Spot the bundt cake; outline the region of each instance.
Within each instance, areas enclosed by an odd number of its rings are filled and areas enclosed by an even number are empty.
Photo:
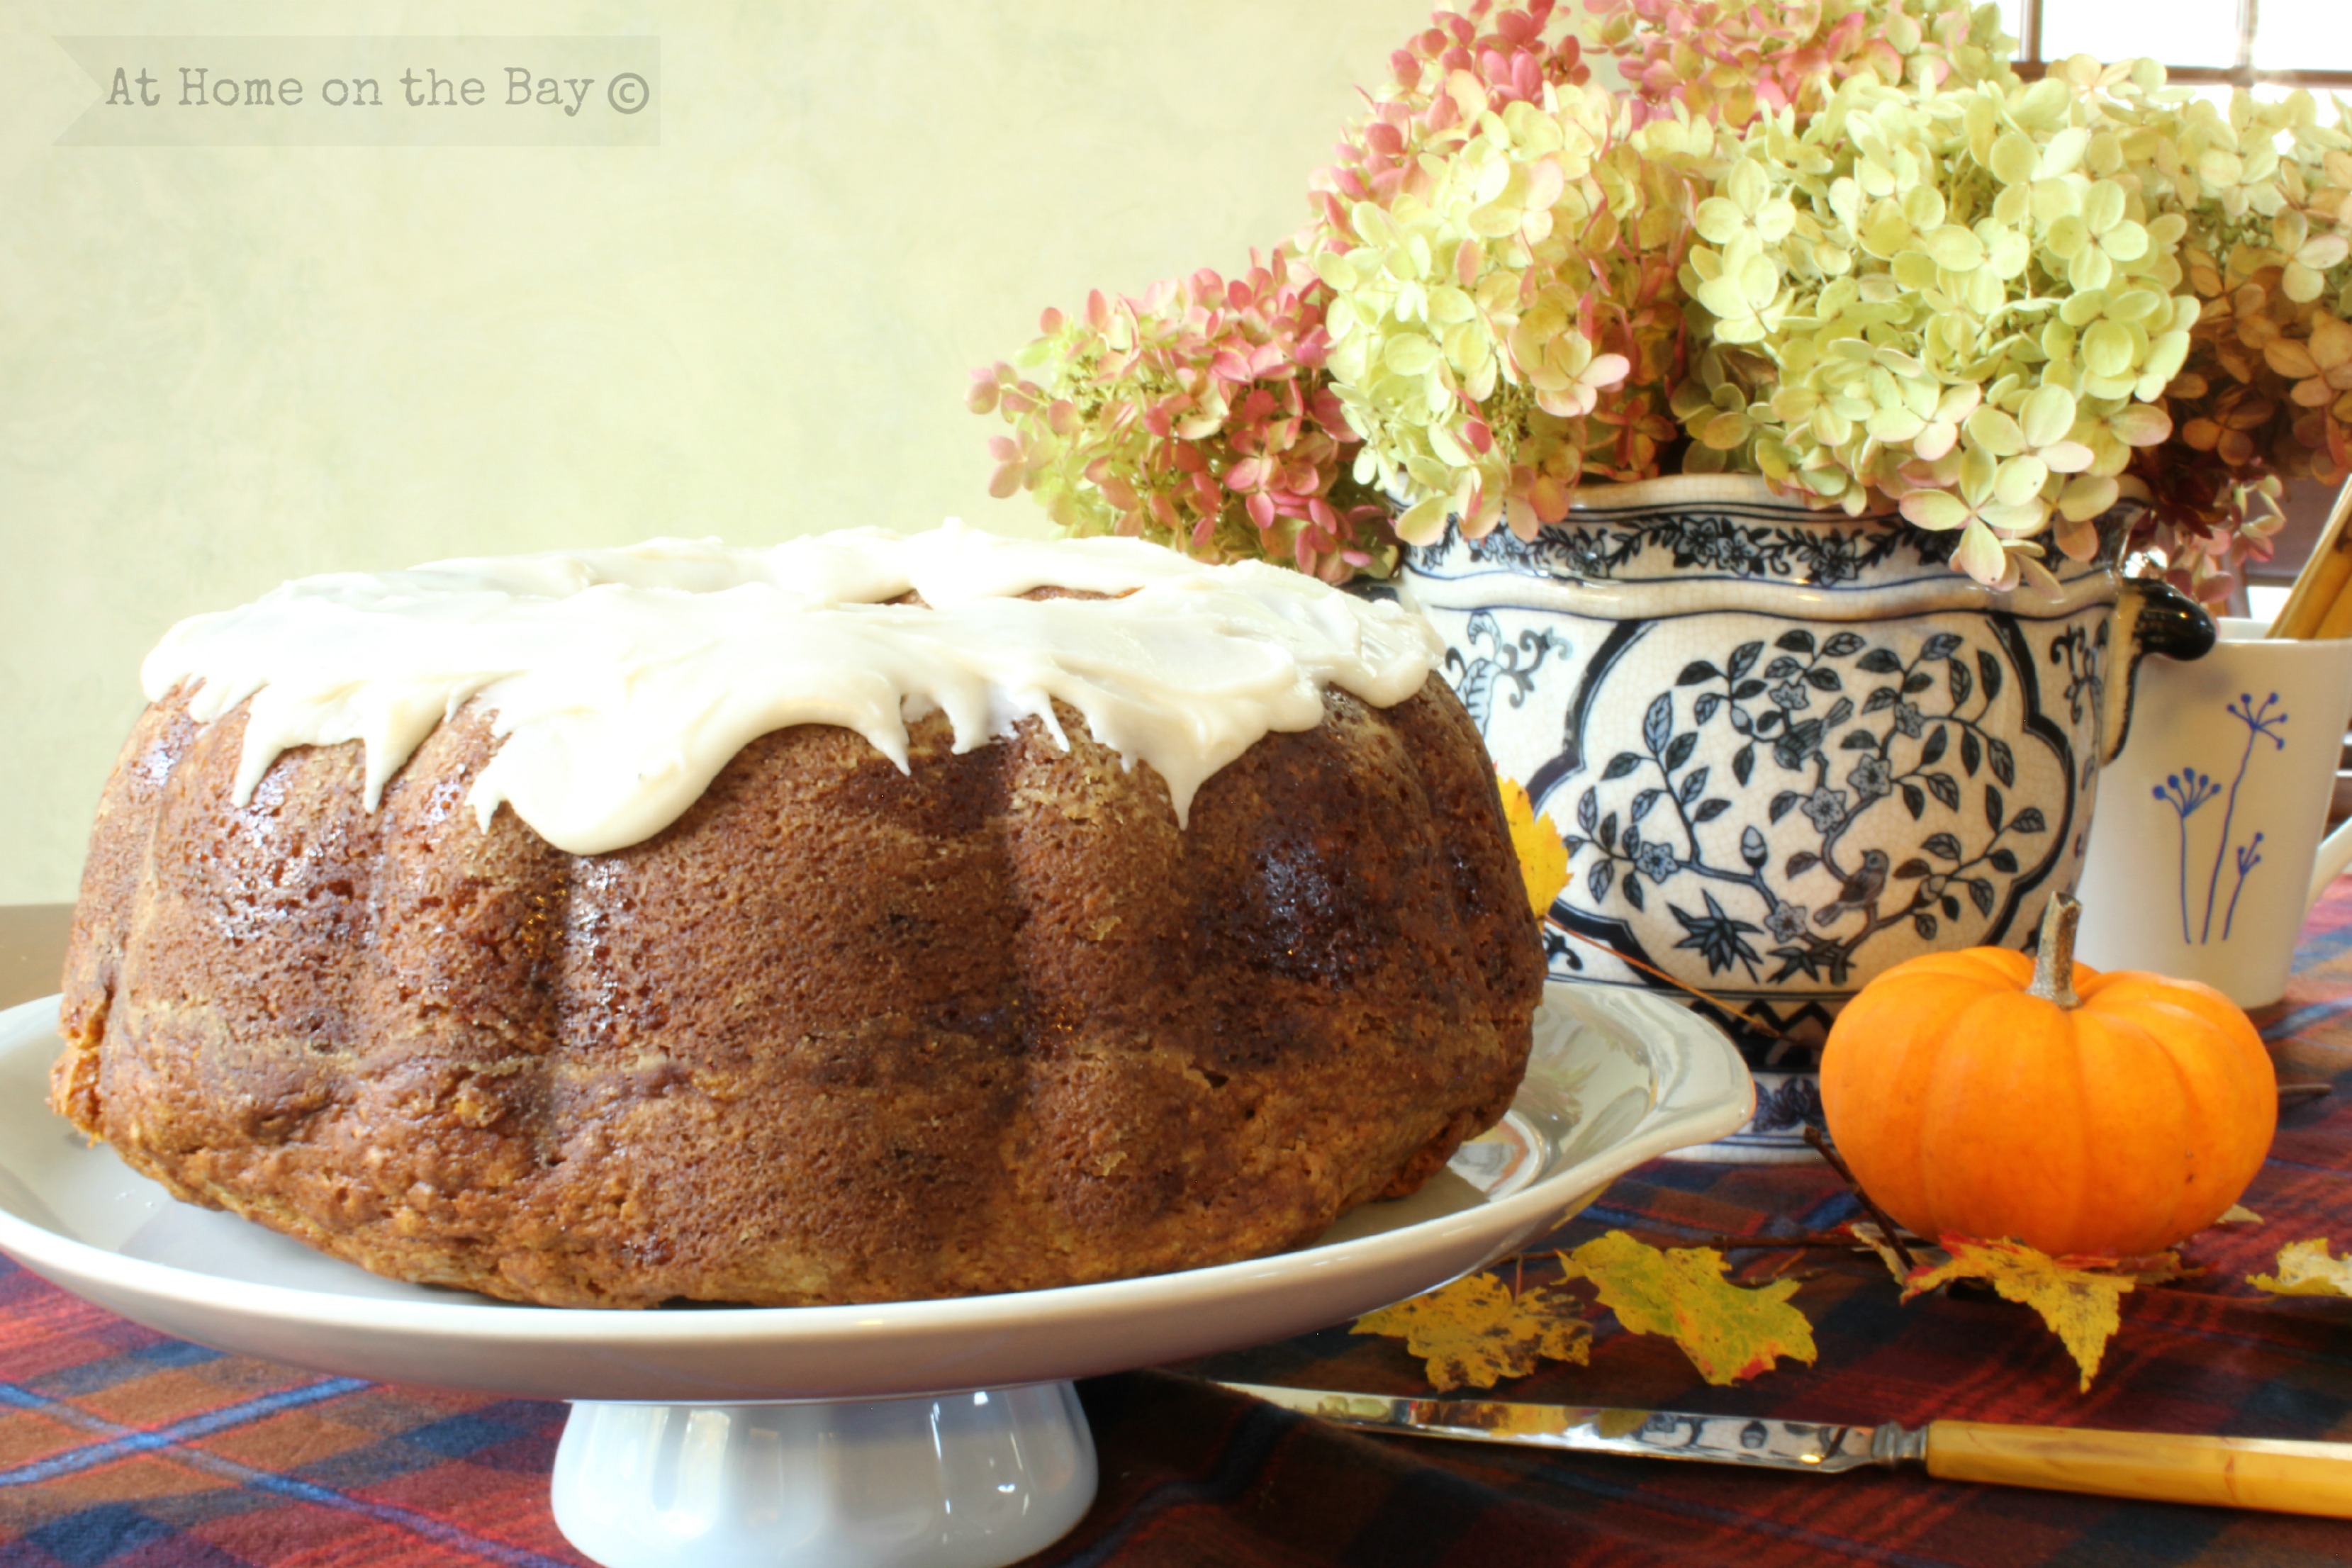
[[[953,525],[913,539],[859,530],[753,551],[683,542],[308,579],[171,631],[143,669],[150,700],[103,793],[73,927],[54,1106],[183,1199],[229,1209],[382,1274],[544,1304],[636,1308],[678,1299],[791,1306],[1024,1290],[1236,1260],[1300,1244],[1356,1203],[1412,1191],[1507,1107],[1523,1069],[1543,964],[1487,760],[1418,619],[1266,565],[1210,568],[1136,541],[1009,542]]]

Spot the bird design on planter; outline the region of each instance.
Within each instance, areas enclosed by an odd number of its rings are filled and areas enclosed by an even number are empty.
[[[1860,911],[1867,922],[1877,918],[1877,903],[1885,885],[1891,858],[1884,850],[1874,848],[1864,851],[1861,867],[1843,882],[1838,900],[1817,911],[1813,917],[1816,926],[1829,928],[1851,910]]]

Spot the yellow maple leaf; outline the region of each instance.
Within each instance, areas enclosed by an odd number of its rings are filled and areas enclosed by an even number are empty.
[[[1562,835],[1548,816],[1535,816],[1528,795],[1519,783],[1498,774],[1498,784],[1512,844],[1518,859],[1531,908],[1540,921],[1569,880],[1569,858]]]
[[[1726,1258],[1714,1249],[1657,1249],[1617,1230],[1559,1257],[1564,1277],[1588,1279],[1597,1289],[1601,1304],[1612,1310],[1628,1331],[1672,1336],[1708,1383],[1726,1385],[1769,1371],[1780,1355],[1811,1364],[1817,1355],[1808,1320],[1787,1301],[1800,1283],[1787,1279],[1750,1289],[1727,1280]]]
[[[1501,1377],[1526,1375],[1544,1358],[1584,1364],[1590,1360],[1591,1328],[1574,1300],[1540,1289],[1525,1289],[1516,1294],[1496,1277],[1482,1273],[1460,1279],[1439,1289],[1370,1313],[1358,1320],[1350,1332],[1404,1338],[1407,1351],[1424,1360],[1431,1386],[1441,1392],[1464,1384],[1491,1389]]]
[[[2120,1327],[2119,1300],[2137,1284],[2180,1277],[2178,1258],[2168,1254],[2125,1268],[2114,1259],[2049,1256],[2011,1240],[1982,1241],[1947,1234],[1940,1241],[1948,1257],[1942,1262],[1916,1268],[1905,1280],[1904,1301],[1957,1279],[1974,1279],[1990,1284],[2004,1300],[2032,1307],[2061,1341],[2080,1369],[2080,1390],[2087,1393],[2103,1357],[2105,1346]]]
[[[2276,1295],[2352,1296],[2352,1253],[2340,1259],[2330,1256],[2330,1243],[2324,1237],[2287,1244],[2279,1250],[2274,1266],[2275,1274],[2249,1277],[2247,1282],[2260,1289]]]

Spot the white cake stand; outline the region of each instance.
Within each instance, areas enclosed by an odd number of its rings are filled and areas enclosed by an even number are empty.
[[[0,1012],[0,1249],[65,1289],[175,1337],[333,1373],[575,1402],[555,1463],[551,1500],[559,1526],[584,1553],[611,1568],[826,1568],[837,1564],[995,1568],[1043,1549],[1078,1522],[1096,1489],[1094,1449],[1069,1380],[1291,1337],[1422,1291],[1516,1249],[1579,1211],[1612,1177],[1661,1152],[1724,1136],[1748,1117],[1753,1089],[1724,1036],[1679,1006],[1635,992],[1549,985],[1526,1081],[1508,1117],[1412,1199],[1359,1208],[1307,1247],[1254,1261],[1087,1287],[950,1300],[803,1309],[682,1309],[625,1313],[530,1308],[379,1279],[233,1216],[179,1204],[47,1110],[47,1068],[58,1050],[56,998]]]

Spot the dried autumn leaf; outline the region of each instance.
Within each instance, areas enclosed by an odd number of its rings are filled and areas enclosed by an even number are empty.
[[[2118,1306],[2121,1296],[2139,1284],[2181,1276],[2179,1258],[2169,1254],[2134,1262],[2130,1268],[2114,1259],[2073,1257],[2053,1258],[2011,1240],[1984,1241],[1948,1235],[1940,1239],[1948,1259],[1913,1270],[1905,1282],[1904,1301],[1957,1279],[1974,1279],[1990,1284],[2003,1299],[2032,1307],[2059,1337],[2081,1371],[2080,1390],[2087,1392],[2103,1357],[2105,1346],[2120,1327]]]
[[[1562,836],[1548,816],[1535,816],[1528,792],[1520,784],[1505,776],[1497,780],[1513,847],[1517,856],[1530,905],[1540,921],[1568,880],[1569,858]]]
[[[1350,1332],[1404,1338],[1407,1351],[1424,1360],[1431,1386],[1441,1393],[1462,1385],[1492,1388],[1501,1377],[1527,1375],[1543,1359],[1587,1363],[1592,1333],[1576,1300],[1541,1289],[1526,1289],[1516,1294],[1499,1279],[1483,1272],[1459,1279],[1441,1289],[1359,1318]]]
[[[2163,1253],[2116,1259],[2102,1258],[2078,1258],[2068,1260],[2080,1267],[2110,1273],[2130,1279],[2135,1285],[2152,1285],[2202,1276],[2206,1271],[2202,1267],[2188,1265],[2177,1250]]]
[[[1786,1279],[1751,1289],[1728,1281],[1724,1256],[1712,1249],[1657,1249],[1617,1230],[1559,1257],[1564,1278],[1585,1278],[1596,1286],[1601,1304],[1613,1310],[1628,1331],[1673,1337],[1708,1384],[1729,1384],[1768,1371],[1781,1355],[1811,1364],[1816,1353],[1808,1319],[1786,1302],[1800,1282]]]
[[[2249,1277],[2247,1283],[2273,1295],[2352,1296],[2352,1254],[2341,1258],[2330,1257],[2330,1243],[2324,1237],[2287,1244],[2278,1252],[2273,1274]]]
[[[1877,1224],[1867,1221],[1847,1223],[1842,1228],[1861,1245],[1874,1251],[1899,1285],[1906,1279],[1909,1268]],[[1916,1256],[1924,1251],[1914,1238],[1910,1248]]]
[[[2214,1223],[2218,1225],[2231,1225],[2242,1224],[2261,1225],[2265,1223],[2258,1214],[2241,1205],[2231,1205]]]

